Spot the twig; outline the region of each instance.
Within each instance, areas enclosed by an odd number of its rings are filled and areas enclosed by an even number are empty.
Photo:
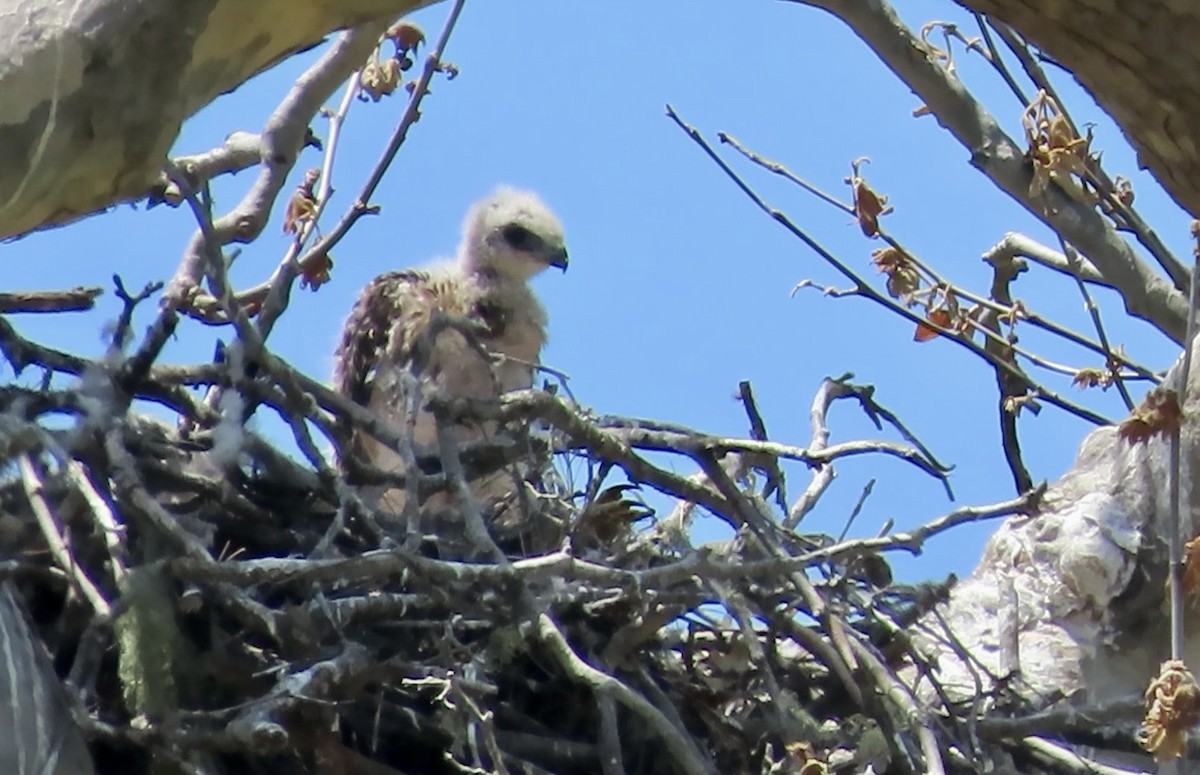
[[[876,480],[872,477],[863,488],[850,514],[837,539],[837,543],[844,541],[852,526],[873,490]]]
[[[327,255],[345,235],[358,219],[373,210],[369,207],[370,200],[407,136],[409,129],[420,117],[420,104],[427,93],[434,74],[441,69],[443,56],[451,34],[463,9],[465,0],[455,0],[435,46],[428,56],[420,78],[416,81],[408,103],[386,147],[356,199],[347,212],[329,233],[315,244],[306,256],[305,261],[311,256],[323,257]]]
[[[805,180],[781,163],[766,158],[746,147],[731,135],[725,132],[717,132],[718,142],[729,145],[752,162],[786,179],[812,194],[821,200],[850,215],[854,214],[854,205],[847,204]]]
[[[844,3],[833,0],[788,0],[799,4],[822,8],[848,24],[925,103],[938,120],[972,155],[970,162],[1031,213],[1087,255],[1104,276],[1117,286],[1131,315],[1149,321],[1172,340],[1183,342],[1188,304],[1184,295],[1142,260],[1098,212],[1051,186],[1038,198],[1030,194],[1033,173],[1023,151],[1002,129],[993,116],[976,101],[960,82],[931,57],[911,55],[925,46],[902,22],[888,2]]]
[[[333,166],[340,140],[342,128],[354,99],[360,90],[359,74],[362,70],[357,70],[349,76],[340,106],[329,118],[330,131],[325,146],[323,161],[318,179],[319,183],[315,197],[315,208],[311,216],[304,220],[275,272],[267,284],[268,288],[262,298],[252,303],[258,305],[257,326],[264,340],[270,335],[275,322],[288,305],[291,289],[296,277],[308,267],[296,260],[311,235],[317,231],[320,217],[324,213],[332,192]],[[247,303],[245,294],[239,294],[237,299],[244,307]]]
[[[808,448],[815,452],[822,452],[827,448],[830,434],[826,418],[830,407],[835,400],[855,394],[847,381],[853,375],[847,374],[838,379],[824,378],[813,400],[809,414],[812,435]],[[812,479],[804,492],[790,508],[783,523],[784,528],[791,530],[796,528],[804,517],[811,511],[832,482],[835,474],[831,463],[825,463],[815,467]]]
[[[1006,65],[993,39],[990,26],[987,22],[984,15],[974,10],[972,14],[975,19],[977,27],[989,53],[988,60],[1001,76],[1022,107],[1028,105],[1030,101]]]
[[[715,775],[716,769],[681,731],[673,726],[661,712],[644,698],[616,679],[588,664],[575,653],[554,621],[544,613],[537,618],[537,637],[547,647],[563,669],[571,678],[592,688],[597,694],[610,697],[646,721],[658,734],[682,769],[690,775]]]
[[[254,184],[234,209],[214,222],[210,236],[198,231],[192,239],[165,295],[167,302],[190,314],[199,315],[202,319],[211,312],[202,298],[195,296],[195,290],[203,274],[207,251],[235,241],[250,242],[259,236],[268,221],[269,214],[305,142],[310,121],[339,84],[365,60],[369,52],[376,44],[385,23],[379,20],[344,32],[322,57],[300,79],[268,120],[261,136],[262,167]],[[180,170],[171,176],[182,192],[194,189],[204,181],[194,181]]]
[[[172,561],[170,565],[179,578],[191,581],[226,582],[246,587],[266,583],[326,581],[346,584],[361,581],[382,581],[407,570],[431,583],[469,582],[492,585],[513,580],[528,582],[554,578],[583,580],[621,587],[656,588],[685,581],[697,575],[724,580],[772,579],[835,560],[846,562],[868,553],[895,551],[918,552],[925,541],[958,525],[976,521],[1032,512],[1043,492],[1039,489],[1022,497],[989,505],[961,508],[910,531],[881,537],[856,539],[790,557],[748,561],[726,562],[696,551],[675,562],[639,570],[620,569],[584,560],[562,550],[518,560],[507,566],[430,559],[402,549],[369,551],[354,557],[324,560],[284,558],[212,562],[190,556]]]
[[[750,381],[741,381],[739,385],[739,397],[747,414],[750,423],[751,437],[762,442],[770,439],[763,419],[756,403]],[[774,494],[777,504],[781,510],[786,512],[788,505],[785,476],[777,460],[768,459],[764,465],[764,470],[767,480],[762,492],[764,498]]]
[[[794,223],[782,212],[770,206],[718,155],[697,130],[682,120],[668,104],[667,114],[757,206],[804,243],[830,265],[856,285],[854,292],[886,308],[916,325],[922,325],[944,335],[947,339],[980,356],[993,365],[1022,378],[1026,377],[1005,361],[997,359],[970,339],[918,316],[905,307],[882,295]],[[1111,424],[1109,420],[1086,408],[1065,399],[1044,387],[1038,386],[1035,391],[1038,397],[1081,418],[1098,425]]]
[[[44,485],[27,453],[17,457],[23,489],[55,563],[70,577],[73,586],[87,601],[98,616],[107,617],[111,612],[111,605],[81,565],[76,560],[63,535],[62,528],[53,514],[44,496]]]
[[[1131,770],[1108,766],[1041,737],[1029,736],[1020,741],[1022,747],[1038,758],[1048,762],[1054,766],[1062,768],[1062,771],[1071,775],[1151,775],[1143,770]]]
[[[1023,461],[1017,425],[1017,412],[1012,409],[1010,402],[1023,399],[1034,385],[1028,378],[1014,376],[1012,372],[996,368],[994,372],[999,396],[997,404],[1002,446],[1007,464],[1013,477],[1017,494],[1024,492],[1033,487],[1033,480]],[[978,330],[990,334],[984,346],[1000,360],[1011,363],[1015,370],[1024,375],[1016,361],[1015,324],[1010,323],[1010,335],[1006,338],[1002,338],[1000,316],[989,309],[980,316]],[[989,295],[996,302],[1009,308],[1014,307],[1010,284],[1027,268],[1024,262],[1010,259],[987,262],[993,267],[993,276]]]
[[[221,145],[202,153],[172,158],[170,163],[185,174],[193,187],[197,187],[217,176],[238,172],[258,164],[262,159],[263,150],[262,139],[259,134],[238,130],[229,134]],[[156,199],[175,205],[183,202],[182,190],[164,174],[156,189],[150,194],[152,205]],[[314,141],[309,137],[308,145]]]
[[[65,474],[87,503],[98,526],[109,554],[110,572],[118,589],[123,589],[128,573],[126,562],[125,526],[119,522],[108,504],[96,490],[82,465],[76,460],[65,458]]]
[[[931,775],[945,775],[945,767],[941,754],[937,736],[928,712],[921,709],[907,688],[903,686],[874,653],[871,649],[853,639],[851,643],[859,663],[863,665],[865,674],[870,677],[877,690],[893,703],[901,713],[904,721],[916,732],[925,762],[925,772]]]
[[[1079,290],[1097,333],[1097,337],[1105,351],[1105,368],[1112,376],[1114,382],[1126,406],[1126,411],[1132,411],[1134,407],[1134,402],[1123,380],[1118,366],[1113,358],[1113,349],[1110,344],[1101,317],[1099,307],[1093,299],[1078,270],[1080,259],[1078,252],[1065,241],[1061,241],[1063,252],[1075,270],[1075,279]]]
[[[453,428],[439,417],[437,421],[437,438],[443,467],[455,495],[455,501],[463,518],[466,535],[476,550],[491,557],[493,561],[501,565],[506,565],[510,562],[489,533],[486,526],[478,504],[467,483],[461,460],[458,454]]]
[[[1043,484],[1014,499],[983,507],[963,507],[922,525],[910,532],[899,532],[886,536],[849,540],[799,556],[795,560],[813,562],[830,559],[847,560],[874,551],[903,549],[918,554],[926,540],[955,526],[972,522],[1023,513],[1031,513],[1035,511],[1047,486]]]
[[[1000,259],[1011,261],[1019,255],[1023,255],[1064,274],[1074,276],[1070,262],[1062,255],[1022,235],[1009,233],[1003,241],[984,254],[984,260],[993,264]],[[878,237],[903,253],[915,267],[927,275],[931,285],[1005,315],[1014,315],[1012,304],[1002,304],[993,299],[982,298],[952,283],[918,258],[885,230],[880,227]],[[748,149],[725,132],[717,132],[718,139],[734,148],[755,163],[790,180],[841,211],[853,215],[854,208],[831,197],[800,178],[779,162],[771,161]],[[1109,349],[1022,307],[1022,319],[1033,325],[1107,357]],[[1083,278],[1089,282],[1112,288],[1113,284],[1105,280],[1090,262],[1080,257]],[[1052,364],[1028,352],[1013,349],[1038,365],[1070,375],[1078,370],[1067,368],[1054,368]],[[1119,358],[1120,362],[1139,368],[1124,358]],[[864,295],[856,288],[851,295]],[[830,295],[844,296],[844,291]],[[980,330],[987,337],[987,330]]]
[[[1069,260],[1066,256],[1022,234],[1010,232],[998,243],[982,254],[984,262],[994,265],[1022,258],[1028,259],[1075,279],[1081,279],[1087,283],[1112,288],[1112,284],[1103,280],[1087,258],[1075,252],[1074,261]],[[1109,348],[1102,343],[1091,340],[1071,330],[1044,319],[1026,309],[1021,319],[1096,353],[1132,371],[1135,377],[1159,383],[1159,375],[1148,368]],[[997,304],[994,310],[1000,314],[1011,315],[1013,310]]]
[[[1086,163],[1095,183],[1104,196],[1104,203],[1119,213],[1128,230],[1133,232],[1141,245],[1149,251],[1180,292],[1189,286],[1187,266],[1175,256],[1141,217],[1135,208],[1116,195],[1115,185],[1100,165],[1098,159],[1089,158]],[[1059,97],[1052,83],[1035,59],[1029,53],[1027,46],[1008,25],[991,18],[989,23],[1021,63],[1031,81],[1055,100],[1075,135],[1079,136],[1079,130],[1067,111],[1064,101]]]
[[[620,739],[617,724],[616,704],[611,696],[606,694],[597,694],[596,699],[598,715],[600,716],[600,729],[598,737],[598,753],[602,775],[625,775]]]
[[[120,353],[128,341],[136,307],[164,287],[162,282],[154,282],[148,283],[136,294],[130,294],[125,287],[123,281],[120,276],[114,274],[112,278],[116,296],[122,303],[122,310],[119,315],[111,337],[110,354],[115,355]]]

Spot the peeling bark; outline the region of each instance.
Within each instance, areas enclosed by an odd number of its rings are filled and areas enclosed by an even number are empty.
[[[1005,21],[1069,71],[1114,118],[1138,153],[1139,162],[1151,171],[1177,203],[1194,216],[1200,215],[1200,157],[1195,138],[1200,136],[1200,63],[1194,42],[1200,37],[1200,4],[1175,0],[1141,0],[1129,3],[1100,0],[956,0],[963,6]]]
[[[335,30],[374,20],[395,18],[434,0],[257,0],[251,4],[237,0],[28,0],[0,2],[0,149],[0,239],[63,223],[144,194],[155,180],[184,120],[216,98],[287,56],[311,46]]]

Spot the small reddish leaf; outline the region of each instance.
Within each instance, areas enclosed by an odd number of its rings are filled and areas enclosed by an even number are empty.
[[[951,324],[952,320],[950,312],[945,309],[936,309],[927,312],[927,319],[932,323],[943,328],[949,328]],[[914,341],[921,342],[931,341],[941,335],[941,332],[923,323],[919,323],[914,334]]]

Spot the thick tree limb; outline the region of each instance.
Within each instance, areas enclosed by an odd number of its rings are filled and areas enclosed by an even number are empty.
[[[1091,0],[1057,0],[1051,4],[1034,0],[957,0],[961,5],[1007,22],[1030,42],[1038,46],[1069,71],[1115,119],[1137,151],[1139,159],[1180,205],[1194,215],[1200,214],[1200,154],[1195,139],[1200,133],[1200,70],[1190,52],[1200,34],[1200,6],[1190,3],[1143,0],[1135,3],[1102,3]]]
[[[790,0],[796,3],[820,8],[843,20],[906,85],[925,101],[930,112],[971,154],[971,162],[1000,188],[1084,254],[1098,271],[1118,289],[1130,314],[1150,322],[1175,341],[1183,342],[1187,305],[1184,295],[1135,253],[1099,213],[1051,186],[1041,196],[1032,194],[1033,170],[1025,157],[1025,150],[1004,132],[994,117],[966,90],[962,83],[939,63],[924,44],[901,22],[890,5],[882,0],[847,3],[832,0]]]
[[[317,0],[299,4],[282,0],[264,0],[249,4],[234,0],[139,0],[130,3],[113,0],[36,0],[7,7],[0,25],[0,92],[6,96],[0,107],[0,238],[63,223],[144,194],[157,178],[183,121],[205,105],[287,56],[312,46],[335,30],[373,21],[386,21],[433,2],[429,0]]]

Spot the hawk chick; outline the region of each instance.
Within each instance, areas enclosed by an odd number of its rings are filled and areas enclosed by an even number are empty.
[[[456,259],[423,269],[388,272],[373,279],[360,294],[347,320],[335,353],[334,386],[339,392],[370,409],[401,432],[404,428],[412,376],[451,397],[494,398],[506,391],[530,387],[546,336],[546,313],[526,282],[547,267],[567,268],[568,260],[561,223],[535,194],[500,187],[492,196],[474,205],[466,217]],[[404,471],[400,455],[361,433],[353,439],[348,453],[386,471]],[[507,471],[498,471],[470,483],[479,507],[486,512],[514,490],[514,477]],[[432,413],[417,405],[413,439],[417,456],[437,451],[437,426]],[[400,516],[406,503],[404,490],[384,487],[364,495],[381,509]],[[486,358],[453,326],[442,327],[431,337],[430,325],[438,315],[470,322],[479,333],[476,338],[491,357]],[[484,437],[487,428],[459,426],[454,429],[458,442]],[[441,503],[453,504],[447,495]]]

